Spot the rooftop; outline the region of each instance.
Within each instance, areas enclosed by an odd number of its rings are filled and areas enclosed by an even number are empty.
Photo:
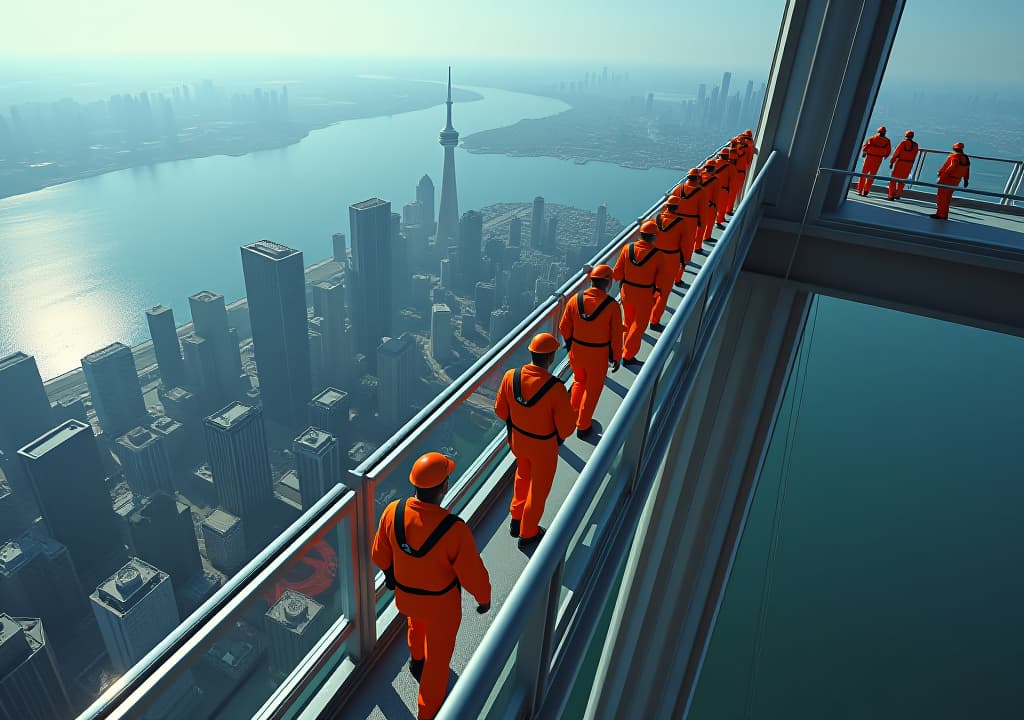
[[[8,355],[0,359],[0,370],[3,370],[29,359],[31,357],[20,351]]]
[[[294,441],[295,445],[317,452],[330,445],[334,440],[333,436],[314,427],[310,427],[301,433]]]
[[[115,342],[101,349],[87,355],[82,360],[83,363],[98,363],[106,359],[121,355],[126,352],[130,354],[130,349],[124,344],[119,342]]]
[[[140,449],[152,444],[156,441],[156,437],[149,429],[141,427],[136,427],[117,439],[117,443],[122,446],[136,449]]]
[[[338,403],[342,401],[348,396],[348,392],[329,387],[312,399],[312,402],[319,405],[330,406]]]
[[[432,304],[432,312],[436,313],[439,312],[446,312],[451,313],[451,308],[446,304],[442,303]]]
[[[351,208],[358,210],[364,210],[374,208],[388,203],[380,198],[372,198],[352,205]]]
[[[212,302],[223,299],[219,293],[207,290],[204,290],[190,296],[190,300],[194,300],[200,302]]]
[[[84,431],[92,432],[90,426],[78,420],[71,419],[54,428],[19,450],[19,454],[30,459],[38,459]]]
[[[225,534],[240,526],[241,522],[239,518],[221,509],[216,509],[208,516],[203,520],[203,525],[221,534]]]
[[[99,585],[91,597],[96,602],[117,615],[125,615],[168,576],[160,570],[137,558],[133,558],[117,572]]]
[[[181,387],[174,387],[164,392],[165,396],[175,401],[183,400],[193,396],[193,393],[186,389]]]
[[[237,402],[233,402],[216,413],[206,418],[206,424],[226,430],[259,413],[256,408]]]
[[[249,245],[243,246],[242,250],[263,256],[274,260],[278,260],[297,255],[301,255],[301,252],[281,244],[267,240],[261,240]]]
[[[171,309],[165,306],[161,305],[156,305],[146,311],[146,314],[152,316],[161,315],[171,311]]]
[[[169,416],[160,416],[151,423],[150,428],[156,432],[164,435],[169,434],[179,427],[182,427],[182,424]]]
[[[294,590],[288,589],[283,592],[279,600],[266,612],[266,617],[296,634],[301,635],[323,609],[323,605],[301,593]]]
[[[390,355],[398,355],[406,351],[410,346],[410,342],[407,337],[403,336],[398,338],[389,338],[377,348],[379,354]]]

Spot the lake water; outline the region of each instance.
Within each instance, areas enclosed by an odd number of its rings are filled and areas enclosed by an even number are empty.
[[[415,185],[424,173],[431,175],[439,194],[443,152],[437,141],[444,118],[443,106],[399,115],[346,122],[318,130],[296,145],[237,157],[220,156],[134,168],[0,200],[0,355],[19,349],[35,355],[44,379],[75,368],[84,355],[113,341],[135,344],[149,337],[143,310],[158,303],[173,307],[178,324],[189,320],[187,296],[205,288],[220,292],[230,301],[245,294],[238,247],[263,237],[303,250],[307,265],[331,255],[331,234],[348,231],[348,205],[375,196],[391,201],[393,212],[415,199]],[[591,210],[604,201],[613,215],[626,222],[647,208],[679,178],[676,170],[634,170],[603,163],[578,164],[558,159],[478,155],[456,150],[460,212],[498,202],[530,202],[538,194],[550,201]],[[473,88],[484,100],[454,105],[454,124],[462,135],[561,112],[569,107],[559,100],[487,88]]]

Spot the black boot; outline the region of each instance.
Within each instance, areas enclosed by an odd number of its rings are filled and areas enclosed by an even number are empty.
[[[408,665],[408,669],[418,684],[420,682],[425,660],[423,659],[413,659],[411,658]]]
[[[517,538],[519,537],[520,533],[521,520],[511,519],[509,526],[509,532],[512,537]]]

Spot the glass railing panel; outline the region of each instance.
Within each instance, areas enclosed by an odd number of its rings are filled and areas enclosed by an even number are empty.
[[[518,707],[522,702],[522,689],[515,683],[516,678],[513,671],[517,658],[519,646],[518,643],[508,658],[499,676],[499,680],[493,688],[483,709],[479,716],[480,720],[505,720],[518,717]]]

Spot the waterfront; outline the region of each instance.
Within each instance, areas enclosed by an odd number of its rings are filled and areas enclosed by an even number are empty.
[[[414,199],[415,183],[427,172],[439,188],[442,153],[436,138],[444,119],[441,106],[400,115],[345,122],[316,131],[297,145],[235,157],[213,157],[167,163],[111,173],[0,201],[0,301],[4,310],[0,328],[0,354],[21,350],[35,355],[45,379],[75,368],[83,355],[116,340],[135,345],[148,337],[143,309],[159,303],[173,307],[178,324],[189,321],[187,296],[203,288],[221,292],[229,302],[244,294],[238,247],[263,237],[303,250],[307,266],[331,254],[331,234],[348,231],[348,205],[376,195],[392,202],[393,212]],[[603,163],[580,165],[565,160],[472,154],[456,150],[460,211],[500,202],[529,202],[537,194],[551,201],[590,210],[605,201],[610,214],[626,222],[646,208],[678,179],[672,170],[633,170]],[[485,88],[470,88],[485,96],[479,101],[454,105],[455,126],[463,135],[565,110],[566,104],[553,99]]]

